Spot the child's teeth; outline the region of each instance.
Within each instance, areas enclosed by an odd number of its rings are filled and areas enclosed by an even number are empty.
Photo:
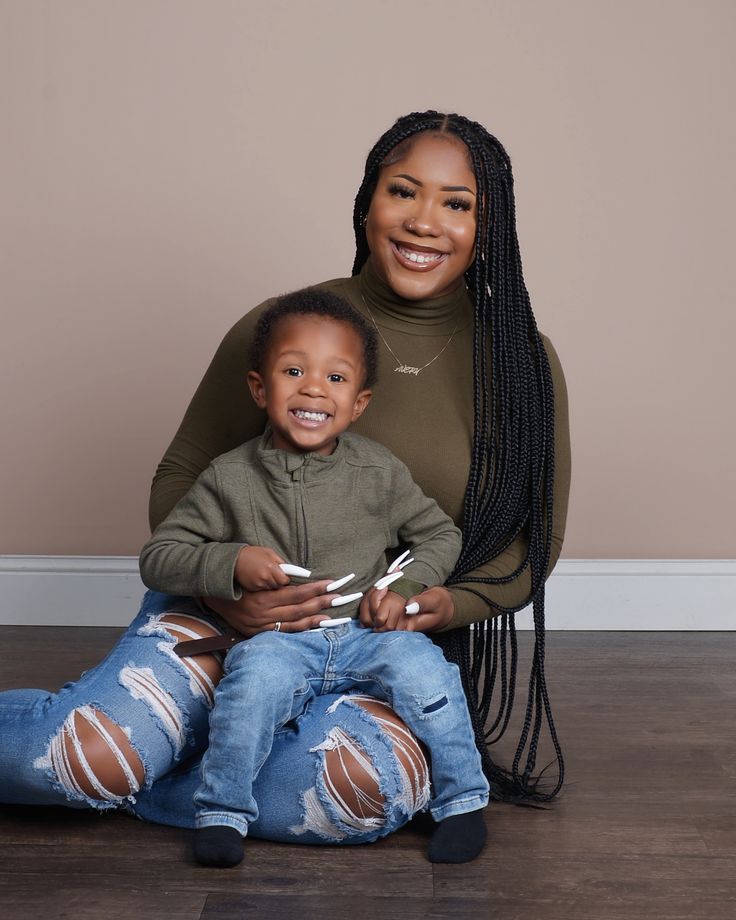
[[[329,417],[326,413],[312,412],[304,410],[295,410],[294,414],[298,417],[306,420],[323,421]]]

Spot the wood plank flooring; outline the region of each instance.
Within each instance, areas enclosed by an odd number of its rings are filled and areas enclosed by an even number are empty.
[[[558,801],[547,811],[501,806],[488,808],[489,845],[480,859],[464,866],[433,866],[425,860],[426,835],[421,826],[412,826],[374,845],[356,848],[292,846],[249,840],[245,864],[233,870],[209,870],[193,864],[189,832],[140,823],[128,817],[53,809],[0,806],[0,916],[8,920],[88,920],[230,920],[253,917],[334,920],[413,920],[417,918],[498,918],[504,920],[728,920],[736,917],[736,633],[565,633],[548,635],[548,683],[567,762],[568,781]],[[119,629],[0,627],[0,689],[25,686],[54,689],[97,661],[115,641]],[[528,636],[520,636],[526,659],[520,674],[528,673]]]

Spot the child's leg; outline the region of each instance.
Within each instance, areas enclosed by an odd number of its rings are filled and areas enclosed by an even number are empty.
[[[220,666],[213,654],[198,663],[179,659],[172,652],[178,634],[211,635],[221,631],[216,621],[203,616],[191,602],[149,592],[135,621],[103,662],[54,694],[38,690],[11,690],[0,694],[0,800],[18,804],[54,804],[102,810],[131,805],[138,791],[147,787],[179,761],[202,749],[206,742],[209,709]]]
[[[194,796],[196,819],[195,854],[199,862],[209,865],[233,866],[242,860],[241,837],[246,836],[249,826],[257,819],[259,811],[252,785],[271,752],[275,733],[302,713],[307,704],[314,695],[310,679],[318,681],[326,666],[326,648],[320,634],[289,634],[265,632],[235,646],[226,656],[224,676],[218,686],[210,722],[209,746],[202,760],[200,785]]]
[[[248,829],[248,836],[288,843],[346,845],[372,842],[395,831],[426,805],[429,787],[429,768],[419,743],[387,704],[368,697],[347,706],[341,693],[316,696],[302,714],[275,733],[272,749],[252,788],[258,807],[258,818]],[[193,799],[200,782],[200,762],[195,758],[163,777],[137,796],[134,813],[143,820],[189,828],[195,828]]]
[[[447,822],[439,831],[429,856],[437,861],[463,861],[477,855],[485,841],[485,830],[479,813],[488,803],[489,786],[484,776],[457,667],[446,661],[440,649],[422,634],[405,632],[379,633],[354,630],[352,645],[347,644],[340,659],[341,673],[352,678],[369,693],[382,696],[430,751],[432,783],[430,811],[436,822]]]

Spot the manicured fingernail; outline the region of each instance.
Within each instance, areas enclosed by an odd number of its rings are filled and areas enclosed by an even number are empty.
[[[405,613],[408,615],[413,615],[419,613],[420,609],[420,605],[416,602],[408,604],[405,608]]]
[[[356,600],[363,596],[363,592],[359,592],[335,598],[331,602],[331,607],[339,607]]]
[[[339,589],[350,581],[355,577],[355,572],[345,576],[344,577],[332,582],[326,586],[325,593],[330,593]]]
[[[329,628],[347,623],[352,621],[352,617],[346,616],[347,617],[333,618],[320,621],[320,622],[316,628],[320,629],[323,628]]]
[[[383,576],[375,583],[374,587],[380,590],[381,589],[386,588],[391,584],[403,576],[403,571],[394,571]]]
[[[278,565],[285,574],[293,576],[308,577],[311,575],[311,571],[305,568],[295,565],[287,563],[283,563]]]
[[[410,558],[400,564],[399,568],[402,570],[407,566],[413,562],[415,562],[414,557],[410,557]]]
[[[400,565],[401,562],[410,554],[411,550],[409,549],[396,558],[387,569],[387,574],[389,574],[396,570]]]

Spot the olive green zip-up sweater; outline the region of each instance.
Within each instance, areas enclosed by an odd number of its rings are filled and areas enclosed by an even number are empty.
[[[379,346],[379,380],[369,407],[350,429],[382,443],[408,467],[416,483],[462,528],[463,502],[470,464],[473,429],[473,306],[463,285],[447,295],[425,301],[405,301],[375,274],[369,260],[358,276],[330,281],[319,286],[345,297],[371,323],[370,311],[383,338]],[[262,433],[266,415],[254,405],[246,384],[247,356],[256,320],[270,300],[241,317],[226,335],[196,391],[177,432],[158,468],[152,486],[149,515],[152,528],[159,524],[213,458]],[[555,401],[555,468],[550,572],[561,551],[565,528],[570,480],[570,452],[567,395],[562,367],[551,343],[543,337],[551,368]],[[530,595],[530,574],[528,566],[520,575],[503,584],[468,583],[468,587],[483,594],[493,606],[516,607]],[[493,610],[460,583],[449,588],[456,612],[447,629],[493,617]],[[474,571],[477,576],[508,577],[518,569],[526,551],[523,533],[503,552]],[[418,376],[393,373],[398,362],[419,367],[431,362]]]
[[[294,453],[272,448],[270,430],[263,435],[215,459],[144,546],[140,559],[141,575],[146,586],[170,594],[238,599],[242,592],[233,575],[238,554],[243,546],[254,545],[272,548],[288,562],[311,569],[311,580],[336,579],[353,572],[357,575],[344,589],[344,593],[366,592],[387,569],[386,551],[407,545],[414,559],[406,573],[414,587],[407,595],[444,582],[458,559],[462,537],[450,518],[414,482],[406,466],[380,444],[349,432],[342,434],[332,455]],[[358,601],[339,607],[340,615],[357,615]]]

